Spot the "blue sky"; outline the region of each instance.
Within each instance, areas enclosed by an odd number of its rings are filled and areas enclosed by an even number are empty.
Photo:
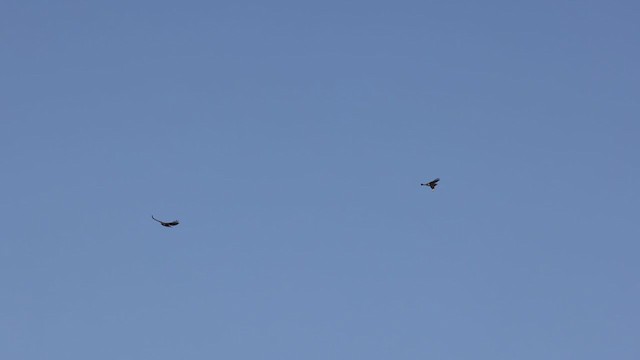
[[[633,1],[537,1],[289,2],[125,1],[96,2],[8,0],[0,3],[0,164],[2,168],[0,266],[0,358],[19,359],[639,359],[640,285],[638,210],[640,83],[640,5]],[[150,214],[165,220],[180,219],[180,226],[167,230],[151,220]],[[418,184],[436,176],[443,180],[434,193]]]

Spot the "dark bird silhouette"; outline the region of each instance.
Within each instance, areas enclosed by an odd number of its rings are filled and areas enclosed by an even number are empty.
[[[421,186],[428,186],[433,190],[434,190],[440,180],[441,179],[437,178],[427,183],[422,183]]]
[[[175,226],[179,224],[179,221],[177,220],[170,222],[164,222],[157,219],[152,215],[152,219],[160,223],[162,226],[171,228],[171,227]]]

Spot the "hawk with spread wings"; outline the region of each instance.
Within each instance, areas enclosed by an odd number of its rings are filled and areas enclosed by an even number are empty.
[[[421,186],[428,186],[433,190],[435,190],[435,188],[440,180],[441,179],[437,178],[431,181],[426,183],[422,183]]]

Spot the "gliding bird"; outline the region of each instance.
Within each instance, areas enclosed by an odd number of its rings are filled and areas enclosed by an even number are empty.
[[[170,222],[164,222],[157,219],[152,215],[152,219],[160,223],[162,226],[171,228],[171,227],[175,226],[179,224],[179,221],[177,220]]]

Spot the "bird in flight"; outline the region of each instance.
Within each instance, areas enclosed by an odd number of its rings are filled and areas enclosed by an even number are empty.
[[[435,190],[435,188],[440,180],[441,179],[437,178],[427,183],[422,183],[421,186],[428,186],[433,190]]]
[[[162,226],[171,228],[171,227],[175,226],[179,224],[179,221],[177,220],[175,220],[171,222],[164,222],[157,219],[152,215],[152,219],[160,223]]]

